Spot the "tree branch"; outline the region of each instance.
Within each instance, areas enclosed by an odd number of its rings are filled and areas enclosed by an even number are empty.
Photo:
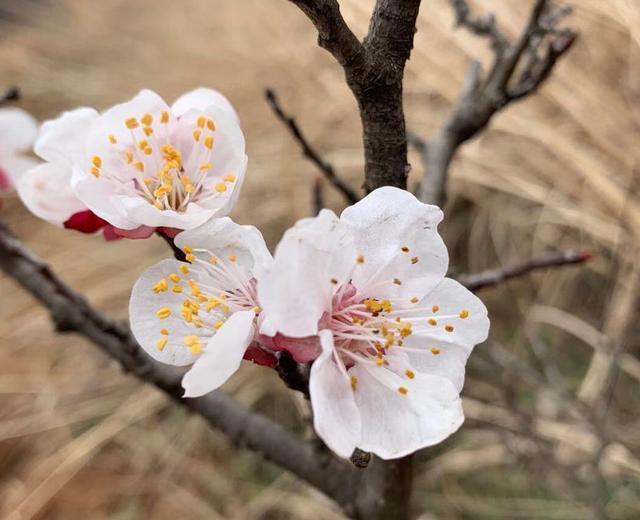
[[[218,391],[196,399],[183,399],[179,373],[154,361],[142,351],[126,326],[110,320],[91,307],[86,300],[71,290],[48,267],[26,250],[4,225],[0,224],[0,269],[29,292],[48,309],[58,332],[75,332],[87,338],[108,356],[118,361],[123,370],[158,388],[175,401],[201,416],[213,427],[225,433],[235,445],[253,451],[303,479],[335,500],[347,511],[353,510],[354,486],[360,477],[359,472],[348,463],[327,453],[322,454],[268,418],[244,408],[238,402]]]
[[[459,97],[439,132],[429,143],[429,147],[422,147],[423,161],[426,166],[419,196],[425,202],[442,205],[444,201],[448,168],[459,146],[470,139],[487,126],[494,115],[511,103],[535,92],[549,76],[559,58],[569,50],[578,35],[570,29],[557,27],[563,17],[571,12],[567,7],[554,8],[549,0],[535,0],[529,19],[521,34],[514,43],[510,43],[499,30],[493,15],[473,16],[466,0],[449,0],[454,11],[457,25],[466,27],[475,34],[489,38],[494,54],[494,62],[483,79],[481,63],[475,61],[470,65]]]
[[[353,189],[336,174],[332,165],[323,159],[309,143],[300,129],[295,119],[286,113],[280,104],[275,92],[271,89],[265,89],[265,97],[269,105],[276,116],[288,129],[291,134],[301,147],[304,156],[317,166],[326,179],[343,195],[347,203],[351,204],[355,204],[360,198]]]
[[[411,52],[420,0],[377,0],[371,19],[368,33],[363,43],[359,42],[342,17],[337,0],[290,0],[304,12],[318,30],[318,44],[329,51],[343,67],[346,80],[358,103],[363,129],[363,141],[365,157],[365,190],[369,192],[381,186],[388,185],[406,188],[406,179],[408,171],[406,135],[402,98],[402,82],[405,63]]]
[[[558,267],[583,263],[587,261],[591,258],[591,254],[587,252],[579,252],[568,250],[569,251],[551,252],[523,263],[493,270],[489,270],[476,274],[461,276],[457,280],[470,290],[476,292],[482,289],[498,285],[508,280],[526,275],[534,271],[554,267]]]

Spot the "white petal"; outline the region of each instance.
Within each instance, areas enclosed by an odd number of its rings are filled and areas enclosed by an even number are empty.
[[[192,229],[206,222],[214,216],[214,212],[195,203],[188,204],[185,211],[179,212],[172,210],[160,210],[151,204],[141,196],[134,196],[123,195],[115,197],[114,201],[116,206],[121,207],[127,219],[140,225],[152,227],[171,227],[179,229]]]
[[[233,314],[219,330],[206,346],[204,352],[182,379],[182,385],[185,390],[184,397],[197,397],[213,391],[222,385],[239,367],[245,352],[254,337],[254,327],[253,323],[255,316],[254,311],[240,311]]]
[[[175,239],[176,245],[181,248],[188,246],[209,251],[222,259],[227,258],[232,254],[236,257],[235,265],[248,278],[260,276],[272,263],[272,257],[259,230],[252,226],[237,224],[227,217],[211,220],[196,228],[179,233]],[[203,255],[205,261],[209,261],[209,255]],[[196,250],[197,255],[202,254]]]
[[[30,157],[25,156],[18,152],[14,154],[4,154],[0,160],[0,171],[6,174],[11,181],[13,185],[17,184],[20,177],[22,175],[27,171],[40,165],[41,162]]]
[[[425,447],[439,443],[459,428],[464,419],[461,403],[457,390],[447,379],[436,376],[416,374],[414,379],[403,378],[381,367],[358,364],[350,370],[358,379],[356,394],[356,402],[361,414],[362,428],[362,439],[358,446],[362,450],[372,452],[384,459],[391,459],[404,456]],[[407,394],[402,394],[398,390],[401,386],[408,390]]]
[[[442,211],[435,206],[420,203],[410,192],[392,187],[382,187],[372,192],[359,202],[343,211],[341,219],[353,232],[358,252],[365,257],[365,263],[354,275],[354,284],[358,289],[358,297],[395,298],[409,300],[414,297],[421,298],[441,281],[447,271],[448,257],[446,247],[437,231],[437,225],[442,219]],[[401,285],[395,284],[394,280],[400,281]],[[401,248],[409,248],[406,253]]]
[[[46,161],[67,163],[70,168],[73,163],[79,163],[82,159],[84,152],[84,143],[91,126],[98,117],[97,111],[92,108],[83,107],[71,111],[63,112],[58,118],[46,121],[42,126],[34,146],[34,152]]]
[[[181,275],[180,267],[182,263],[175,260],[163,260],[145,271],[136,282],[133,288],[129,308],[129,313],[132,332],[141,346],[149,355],[161,362],[179,366],[187,365],[195,362],[197,358],[184,343],[185,336],[195,335],[201,337],[203,346],[214,333],[206,328],[196,328],[193,324],[187,323],[183,320],[180,312],[185,298],[184,294],[175,293],[170,289],[164,292],[156,293],[151,289],[160,279],[166,279],[171,273]],[[201,273],[193,266],[189,266],[188,278],[193,278],[196,282],[201,283]],[[160,319],[157,314],[158,310],[166,306],[171,310],[171,314],[168,318]],[[157,346],[158,341],[164,337],[168,338],[167,345],[160,351]],[[159,331],[164,328],[168,329],[170,335],[164,336]],[[170,286],[174,285],[169,281]]]
[[[487,310],[481,300],[458,282],[449,278],[445,278],[419,302],[414,305],[415,312],[403,313],[402,319],[412,319],[414,334],[423,338],[439,340],[445,343],[453,343],[471,348],[487,339],[490,324],[487,314]],[[436,325],[429,325],[429,319],[435,320]]]
[[[75,213],[85,210],[86,206],[76,197],[71,188],[70,181],[71,172],[69,167],[66,163],[53,162],[42,164],[21,174],[15,186],[22,201],[29,210],[37,216],[54,224],[61,225]]]
[[[105,182],[105,179],[100,178],[96,178],[79,168],[74,168],[71,177],[71,187],[76,197],[84,203],[92,212],[116,227],[127,230],[134,229],[142,224],[128,217],[122,203],[123,189],[113,182]]]
[[[258,294],[260,303],[272,325],[283,334],[294,337],[303,337],[316,334],[318,330],[318,322],[324,312],[330,309],[332,296],[335,287],[348,280],[356,264],[356,255],[352,237],[349,231],[330,210],[323,210],[317,217],[300,220],[295,226],[287,231],[277,247],[272,267],[260,279],[258,285]],[[339,284],[331,283],[333,277]]]
[[[332,334],[329,330],[324,330],[319,333],[322,347],[322,353],[314,362],[311,368],[310,375],[309,388],[314,419],[314,427],[317,433],[327,446],[340,456],[349,459],[360,439],[360,416],[355,400],[349,376],[342,372],[333,358],[334,348]]]
[[[173,114],[177,116],[181,116],[191,109],[204,110],[209,107],[213,106],[231,113],[238,121],[238,117],[232,105],[226,97],[216,90],[200,87],[184,94],[177,99],[173,104],[171,108]]]
[[[35,119],[28,113],[21,109],[12,107],[0,109],[0,141],[5,151],[25,150],[30,149],[36,137],[38,130],[38,125]]]

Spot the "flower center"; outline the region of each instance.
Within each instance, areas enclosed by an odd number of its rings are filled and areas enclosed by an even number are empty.
[[[125,119],[124,124],[131,134],[126,143],[120,143],[115,135],[109,135],[108,139],[113,151],[104,158],[98,155],[92,156],[90,172],[97,178],[105,178],[120,185],[124,190],[142,198],[160,210],[171,210],[183,213],[190,202],[205,202],[213,198],[221,196],[236,179],[233,174],[212,180],[210,172],[213,168],[211,160],[214,143],[215,124],[213,120],[204,116],[197,118],[190,137],[192,143],[187,157],[179,150],[178,133],[170,131],[170,112],[163,111],[156,122],[152,115],[147,113],[138,118],[132,117]]]
[[[219,258],[206,249],[194,249],[186,245],[183,249],[188,261],[198,273],[198,282],[191,275],[191,268],[186,264],[181,264],[179,270],[161,279],[151,289],[156,293],[171,291],[177,294],[184,294],[185,298],[179,310],[183,322],[194,329],[194,333],[183,337],[184,346],[190,348],[194,355],[201,353],[204,348],[200,336],[207,336],[221,328],[230,315],[238,311],[252,310],[257,314],[261,313],[257,303],[256,280],[240,270],[237,264],[237,256],[232,254],[224,258]],[[167,344],[170,331],[165,328],[161,328],[157,348],[162,351]],[[165,320],[175,311],[169,307],[161,307],[156,314],[159,320]],[[205,256],[209,261],[203,260],[200,256]]]

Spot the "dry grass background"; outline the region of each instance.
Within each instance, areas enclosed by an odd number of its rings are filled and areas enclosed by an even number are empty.
[[[575,0],[571,24],[581,32],[579,42],[539,94],[499,115],[484,136],[465,147],[455,163],[444,230],[456,271],[475,271],[525,259],[550,247],[586,248],[596,255],[589,266],[545,273],[484,293],[493,321],[492,342],[475,350],[465,392],[468,424],[443,447],[429,450],[421,457],[428,462],[417,477],[415,500],[437,518],[588,518],[597,492],[607,497],[606,514],[614,519],[640,516],[640,462],[616,443],[600,451],[592,430],[547,385],[529,381],[517,369],[500,366],[500,344],[520,362],[551,366],[568,389],[590,403],[611,389],[602,376],[609,373],[607,352],[614,349],[623,368],[612,389],[604,425],[637,454],[640,445],[637,297],[640,238],[640,202],[636,179],[640,161],[640,3],[636,0]],[[107,0],[98,3],[77,0],[1,1],[0,71],[3,85],[18,84],[25,95],[21,104],[42,119],[79,105],[106,107],[148,86],[170,100],[189,88],[208,84],[229,95],[239,111],[247,137],[251,168],[234,218],[259,225],[272,247],[285,228],[310,212],[310,184],[316,173],[269,111],[261,93],[266,86],[273,87],[326,157],[356,186],[361,182],[362,158],[357,108],[329,54],[317,48],[311,24],[285,0]],[[224,438],[121,372],[81,338],[54,335],[45,311],[6,278],[0,276],[0,517],[5,518],[167,519],[172,518],[341,518],[321,496],[255,457],[232,449]],[[5,203],[1,216],[25,242],[97,306],[114,317],[125,318],[130,286],[146,266],[169,253],[159,240],[105,244],[99,239],[57,229],[30,216],[15,199]],[[454,28],[446,0],[424,1],[405,83],[408,127],[429,137],[436,129],[457,93],[467,61],[474,56],[487,57],[486,43]],[[298,428],[305,414],[304,405],[270,373],[247,365],[226,387],[242,401]],[[514,35],[525,19],[529,0],[474,1],[476,7],[495,10],[504,29]],[[372,1],[343,0],[343,12],[358,34],[364,33]],[[419,159],[413,156],[412,182],[420,177]],[[331,193],[328,203],[339,210],[340,199]],[[594,460],[605,480],[595,479]]]

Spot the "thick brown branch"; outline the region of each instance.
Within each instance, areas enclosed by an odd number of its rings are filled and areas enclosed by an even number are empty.
[[[523,263],[503,268],[492,270],[488,270],[478,274],[467,275],[458,277],[458,280],[470,290],[475,292],[488,287],[496,286],[510,279],[521,277],[535,271],[550,268],[583,263],[589,260],[591,256],[589,252],[561,251],[559,252],[551,252]]]
[[[288,129],[291,134],[300,146],[304,156],[317,166],[326,179],[341,193],[349,204],[355,204],[360,198],[354,190],[337,175],[332,165],[323,159],[320,155],[309,143],[294,118],[286,113],[280,104],[278,99],[274,91],[270,89],[266,89],[264,94],[269,105],[276,116]]]
[[[423,162],[426,166],[419,198],[426,202],[442,205],[444,201],[445,188],[449,166],[459,146],[476,135],[489,124],[492,117],[510,103],[523,98],[535,92],[549,76],[559,58],[569,50],[577,35],[569,29],[556,27],[571,10],[563,7],[554,8],[549,0],[535,0],[527,24],[514,44],[509,43],[498,29],[493,15],[478,17],[472,15],[466,0],[450,0],[456,16],[457,23],[469,29],[476,34],[490,38],[494,54],[494,61],[488,73],[483,78],[481,65],[474,61],[470,66],[460,95],[441,129],[428,145],[428,153],[424,155]]]
[[[360,475],[351,465],[328,454],[320,454],[309,444],[302,441],[271,420],[246,409],[233,399],[220,392],[216,392],[196,399],[183,399],[179,374],[155,362],[142,351],[129,331],[124,325],[109,320],[90,306],[85,300],[70,289],[44,264],[32,255],[13,237],[5,226],[0,223],[0,269],[27,290],[49,310],[57,329],[62,332],[76,332],[87,338],[106,354],[119,362],[123,369],[144,381],[157,387],[178,403],[203,417],[211,426],[225,433],[235,445],[254,451],[267,459],[298,476],[328,495],[349,511],[353,510],[353,486]]]

